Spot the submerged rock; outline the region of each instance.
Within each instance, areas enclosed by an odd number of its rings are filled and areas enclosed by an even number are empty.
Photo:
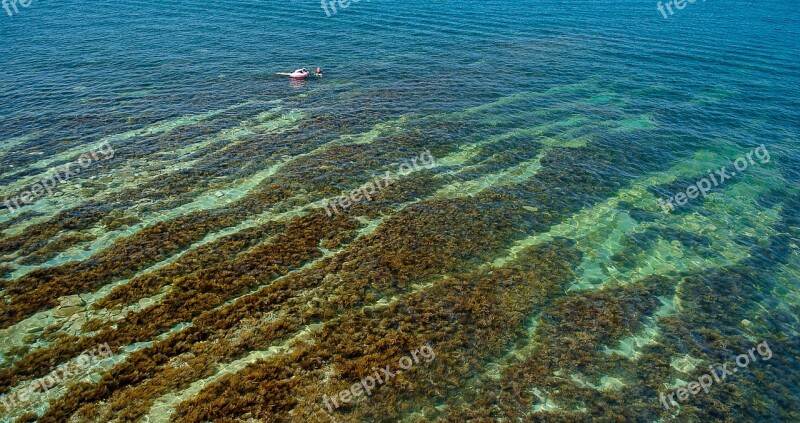
[[[43,331],[44,329],[44,327],[40,325],[36,325],[31,327],[26,330],[27,333],[39,333]]]
[[[78,295],[68,295],[70,296],[65,296],[60,299],[60,303],[61,307],[68,307],[83,306],[87,303]]]
[[[54,313],[54,317],[61,317],[59,318],[69,317],[79,312],[83,311],[83,307],[79,306],[69,306],[65,307],[61,306]]]

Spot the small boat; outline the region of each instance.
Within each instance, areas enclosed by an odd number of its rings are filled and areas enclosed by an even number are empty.
[[[290,77],[295,78],[304,78],[308,76],[309,75],[309,71],[308,71],[304,68],[295,71],[290,74]]]
[[[310,74],[309,71],[304,68],[300,68],[302,69],[298,69],[291,73],[276,73],[279,75],[290,76],[288,77],[299,79],[303,79],[307,77]]]

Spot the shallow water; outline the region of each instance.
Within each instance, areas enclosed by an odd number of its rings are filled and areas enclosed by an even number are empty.
[[[34,2],[10,17],[1,12],[0,165],[0,282],[0,374],[3,420],[86,421],[726,421],[800,421],[800,307],[800,204],[797,137],[800,126],[800,8],[796,2],[694,2],[664,20],[653,2],[361,1],[328,16],[316,1],[215,3],[189,2]],[[743,353],[749,364],[696,394],[661,398],[729,363]],[[83,373],[47,380],[52,371],[106,342],[113,354],[92,359]],[[380,377],[376,369],[397,369],[406,355],[413,365],[364,393],[352,384]],[[297,82],[275,74],[301,67],[325,69],[325,76]],[[709,183],[706,193],[686,189]]]

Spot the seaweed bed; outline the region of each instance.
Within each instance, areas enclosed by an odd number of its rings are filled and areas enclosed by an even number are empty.
[[[48,321],[20,344],[5,347],[0,372],[0,392],[8,393],[105,341],[116,354],[89,379],[64,381],[63,391],[32,409],[3,410],[19,422],[136,421],[153,418],[183,422],[270,421],[655,421],[661,419],[735,421],[744,414],[752,419],[798,421],[798,305],[779,274],[797,262],[800,194],[780,189],[753,194],[777,211],[766,236],[734,237],[686,229],[680,225],[714,205],[707,201],[665,218],[652,196],[695,175],[675,176],[675,182],[636,188],[650,175],[670,172],[674,163],[648,160],[658,149],[629,141],[618,124],[623,113],[611,104],[576,122],[577,128],[550,122],[579,113],[564,102],[548,106],[562,109],[527,117],[528,132],[499,135],[491,125],[470,125],[480,109],[374,127],[378,137],[359,139],[373,120],[368,99],[360,98],[362,114],[336,117],[321,110],[294,122],[280,111],[265,115],[255,106],[169,133],[143,135],[120,147],[112,162],[80,176],[113,179],[115,170],[188,140],[200,145],[191,154],[195,166],[117,188],[106,196],[99,187],[83,203],[45,215],[28,214],[3,222],[0,247],[4,302],[0,306],[0,326],[7,334],[28,330],[35,322]],[[695,380],[709,364],[726,362],[755,343],[768,340],[775,357],[681,405],[679,416],[664,410],[657,397],[674,379]],[[330,412],[322,404],[323,395],[332,396],[426,343],[435,351],[436,359],[409,369],[371,393]],[[320,203],[357,187],[428,149],[439,164],[405,176],[346,210],[328,217]],[[650,269],[650,259],[666,245],[675,246],[683,259],[704,263],[699,268],[677,265]],[[604,281],[589,289],[577,283],[587,278],[601,248],[608,248]],[[204,194],[229,200],[169,215]],[[739,260],[722,261],[721,241],[745,250]],[[680,371],[672,360],[688,355],[707,364]],[[560,94],[575,103],[603,91],[599,88]],[[225,188],[251,180],[257,182],[238,197]],[[601,217],[610,203],[616,208],[611,219],[591,224],[592,211]],[[567,141],[601,129],[578,146]],[[634,345],[630,354],[610,352],[620,345]],[[632,229],[614,229],[622,218],[630,219]],[[90,252],[80,259],[59,260],[77,251]],[[457,134],[461,144],[451,142],[442,134]],[[531,107],[549,105],[530,97]],[[296,105],[314,104],[313,95]]]

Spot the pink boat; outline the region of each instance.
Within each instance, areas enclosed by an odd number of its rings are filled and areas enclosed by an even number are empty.
[[[309,72],[304,68],[295,71],[288,75],[292,78],[297,78],[301,79],[306,78],[309,74]]]
[[[298,69],[291,73],[278,72],[277,74],[279,75],[288,76],[295,79],[303,79],[307,77],[310,73],[307,69],[303,68],[299,69]]]

